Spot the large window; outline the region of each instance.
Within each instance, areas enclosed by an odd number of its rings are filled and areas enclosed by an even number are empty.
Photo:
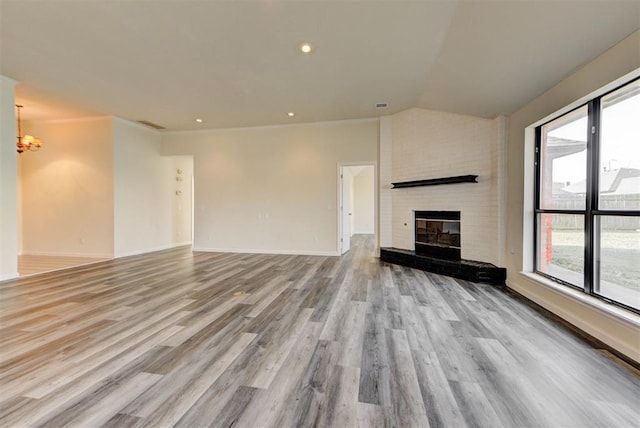
[[[536,140],[535,271],[562,283],[636,311],[640,313],[640,79],[629,83],[537,128]]]

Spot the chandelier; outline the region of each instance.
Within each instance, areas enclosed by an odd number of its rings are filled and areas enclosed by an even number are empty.
[[[24,107],[21,105],[16,105],[17,111],[17,124],[18,128],[17,143],[17,152],[22,153],[26,151],[38,151],[42,145],[42,141],[38,138],[31,135],[26,135],[22,136],[21,126],[21,122],[20,109]]]

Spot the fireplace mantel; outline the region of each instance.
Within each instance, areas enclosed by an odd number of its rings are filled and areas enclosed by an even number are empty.
[[[409,181],[391,183],[393,189],[415,187],[428,186],[448,184],[469,183],[477,183],[478,175],[464,175],[460,176],[438,178]]]

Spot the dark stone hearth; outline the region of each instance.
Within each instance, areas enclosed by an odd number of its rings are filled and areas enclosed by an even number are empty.
[[[498,267],[493,264],[469,260],[448,260],[417,254],[413,251],[394,248],[380,248],[380,260],[386,262],[453,277],[470,281],[495,285],[504,285],[506,278],[506,269]]]

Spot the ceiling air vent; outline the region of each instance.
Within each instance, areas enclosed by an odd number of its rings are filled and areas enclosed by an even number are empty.
[[[136,121],[143,125],[153,128],[157,130],[163,130],[167,128],[149,121],[143,120]]]
[[[379,102],[381,103],[376,103],[375,106],[376,109],[385,109],[389,107],[388,103],[384,102]]]

